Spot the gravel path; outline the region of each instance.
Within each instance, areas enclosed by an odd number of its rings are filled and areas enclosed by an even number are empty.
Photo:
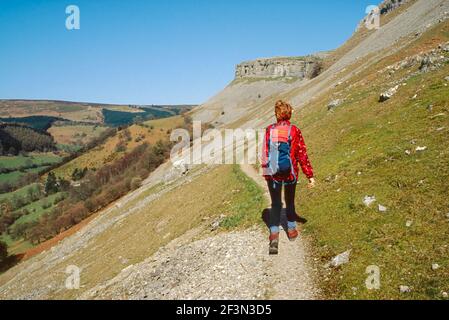
[[[317,298],[318,294],[318,290],[314,285],[314,281],[313,270],[310,265],[310,257],[308,256],[307,243],[301,235],[294,243],[289,241],[285,232],[282,232],[280,237],[279,250],[279,255],[271,257],[272,261],[271,271],[271,275],[275,280],[273,290],[273,299],[288,299],[292,300],[301,299],[310,299]],[[241,165],[242,171],[259,184],[265,191],[265,195],[270,203],[271,201],[266,183],[260,173],[255,170],[251,165]],[[267,238],[263,240],[267,243]]]
[[[86,292],[80,299],[236,299],[240,300],[263,299],[290,299],[294,300],[313,299],[318,297],[318,290],[314,287],[313,271],[308,264],[307,250],[303,239],[290,243],[284,234],[281,238],[279,256],[268,256],[267,232],[258,227],[246,230],[219,234],[201,239],[195,240],[202,230],[201,228],[191,230],[181,237],[174,240],[141,263],[127,267],[113,279]],[[243,171],[263,186],[264,182],[253,168],[244,166]]]

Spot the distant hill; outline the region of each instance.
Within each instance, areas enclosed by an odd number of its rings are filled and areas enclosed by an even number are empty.
[[[110,125],[114,126],[118,125],[129,124],[138,116],[144,118],[143,120],[153,119],[171,116],[187,111],[194,107],[193,105],[121,105],[63,101],[50,100],[0,100],[0,120],[7,121],[8,118],[12,118],[18,122],[24,122],[14,118],[25,118],[35,116],[42,116],[60,118],[67,120],[78,122],[85,122]]]
[[[37,130],[44,131],[45,131],[50,128],[55,121],[61,120],[61,118],[59,118],[51,116],[40,116],[36,116],[20,117],[0,118],[0,123],[11,123],[22,124]]]

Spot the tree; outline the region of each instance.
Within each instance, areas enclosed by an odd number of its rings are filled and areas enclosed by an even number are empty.
[[[48,175],[47,180],[45,186],[45,193],[48,195],[53,194],[59,191],[57,179],[54,173],[52,172],[51,171]]]
[[[6,259],[8,255],[7,245],[4,242],[0,241],[0,263],[6,260]]]
[[[63,178],[59,178],[57,183],[58,187],[58,191],[69,191],[71,186],[69,181]]]
[[[88,170],[87,168],[82,169],[76,168],[75,168],[72,174],[72,180],[74,181],[78,181],[82,179],[86,174]]]

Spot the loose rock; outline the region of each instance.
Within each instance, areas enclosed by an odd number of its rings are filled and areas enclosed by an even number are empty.
[[[426,151],[428,149],[427,146],[422,147],[418,146],[416,149],[417,153],[418,152]]]
[[[434,271],[439,269],[440,268],[439,264],[435,263],[433,264],[432,265],[432,270],[434,270]]]
[[[379,100],[380,102],[384,102],[390,99],[396,94],[399,87],[399,85],[394,86],[396,87],[391,88],[385,92],[381,94]]]
[[[411,290],[409,286],[401,285],[399,288],[400,292],[403,293],[407,293],[411,292]]]
[[[365,196],[364,200],[363,201],[364,204],[368,207],[370,207],[372,203],[374,203],[376,200],[375,196]]]
[[[351,250],[349,250],[339,255],[338,255],[331,260],[330,265],[331,266],[336,267],[340,266],[349,262],[349,258],[350,256]]]
[[[327,106],[329,111],[333,110],[334,109],[342,104],[342,100],[341,99],[337,99],[332,101],[327,105],[329,106]]]

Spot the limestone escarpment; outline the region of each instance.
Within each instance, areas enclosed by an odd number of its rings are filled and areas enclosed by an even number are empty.
[[[306,57],[283,57],[260,59],[252,61],[247,61],[237,65],[235,77],[236,79],[251,78],[267,78],[288,77],[292,77],[302,79],[309,79],[314,77],[320,73],[321,67],[321,59],[315,56],[308,56]]]

